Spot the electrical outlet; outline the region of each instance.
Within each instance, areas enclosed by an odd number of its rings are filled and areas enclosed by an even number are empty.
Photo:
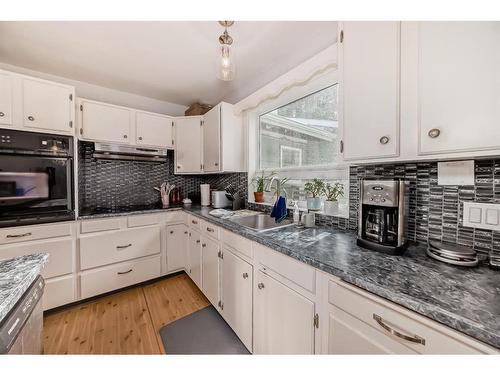
[[[464,202],[463,207],[463,226],[469,227],[493,230],[500,230],[500,204],[481,203],[473,202]]]

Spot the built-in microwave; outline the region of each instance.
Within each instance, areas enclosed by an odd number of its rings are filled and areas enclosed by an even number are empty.
[[[73,172],[74,156],[73,137],[67,136],[45,134],[4,129],[0,129],[0,227],[44,223],[58,221],[73,220],[75,216],[74,211],[74,176]]]

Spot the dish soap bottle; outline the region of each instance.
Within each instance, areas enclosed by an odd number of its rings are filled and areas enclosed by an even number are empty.
[[[293,217],[293,221],[295,224],[299,224],[300,222],[300,213],[299,208],[297,202],[295,202],[294,205]]]

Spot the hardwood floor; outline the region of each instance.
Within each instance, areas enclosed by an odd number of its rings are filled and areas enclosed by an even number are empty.
[[[187,275],[183,273],[154,283],[130,289],[49,314],[44,319],[44,354],[159,354],[164,353],[163,345],[158,331],[163,325],[187,315],[209,305],[208,301]]]

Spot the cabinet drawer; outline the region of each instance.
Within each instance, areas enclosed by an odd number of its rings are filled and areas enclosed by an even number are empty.
[[[202,227],[202,232],[210,237],[211,237],[216,240],[219,240],[220,236],[220,230],[218,226],[211,224],[207,222],[204,221],[201,223]]]
[[[46,282],[44,293],[42,298],[43,310],[47,310],[67,304],[71,303],[75,301],[75,279],[73,275],[66,276],[45,280]]]
[[[201,230],[201,226],[202,220],[192,215],[189,215],[188,220],[188,225],[193,229]]]
[[[289,257],[279,253],[273,250],[258,244],[254,244],[255,251],[261,264],[265,266],[297,285],[315,294],[315,270],[314,268]]]
[[[115,230],[119,230],[121,226],[120,224],[121,222],[120,218],[111,218],[107,219],[87,220],[81,221],[81,225],[80,227],[81,233],[88,233],[104,231]]]
[[[49,278],[66,274],[71,273],[73,264],[73,242],[72,238],[62,238],[58,239],[41,241],[33,241],[4,246],[0,247],[0,259],[5,259],[25,255],[37,253],[49,253],[49,259],[47,264],[41,273],[44,278]]]
[[[328,288],[328,301],[332,304],[357,318],[378,331],[388,335],[396,341],[421,354],[477,354],[489,352],[490,348],[449,328],[443,326],[419,315],[402,308],[380,298],[371,295],[352,286],[341,283],[330,281]],[[410,337],[415,337],[425,340],[425,343],[416,343],[397,337],[389,332],[389,328]]]
[[[137,215],[129,216],[128,219],[128,227],[132,228],[133,227],[138,227],[142,226],[155,225],[160,223],[160,214],[148,214],[144,215]]]
[[[227,230],[222,230],[221,234],[223,243],[227,246],[234,250],[251,259],[253,258],[252,245],[252,241],[245,239],[245,238]]]
[[[178,211],[174,211],[165,213],[165,221],[168,222],[173,222],[186,223],[188,215],[182,211],[180,210],[176,210]]]
[[[15,242],[29,241],[57,237],[68,236],[72,235],[72,228],[71,223],[66,223],[62,224],[54,224],[34,226],[28,226],[0,229],[0,244],[17,243]]]
[[[86,236],[80,237],[80,255],[81,269],[83,270],[103,265],[109,264],[159,253],[161,248],[160,231],[160,227],[148,227],[144,228],[130,229],[107,233]]]
[[[82,273],[81,276],[81,298],[87,298],[148,280],[155,278],[160,276],[160,267],[161,263],[160,256],[156,256],[150,258],[140,259],[133,261],[125,262],[110,266],[100,268]]]

